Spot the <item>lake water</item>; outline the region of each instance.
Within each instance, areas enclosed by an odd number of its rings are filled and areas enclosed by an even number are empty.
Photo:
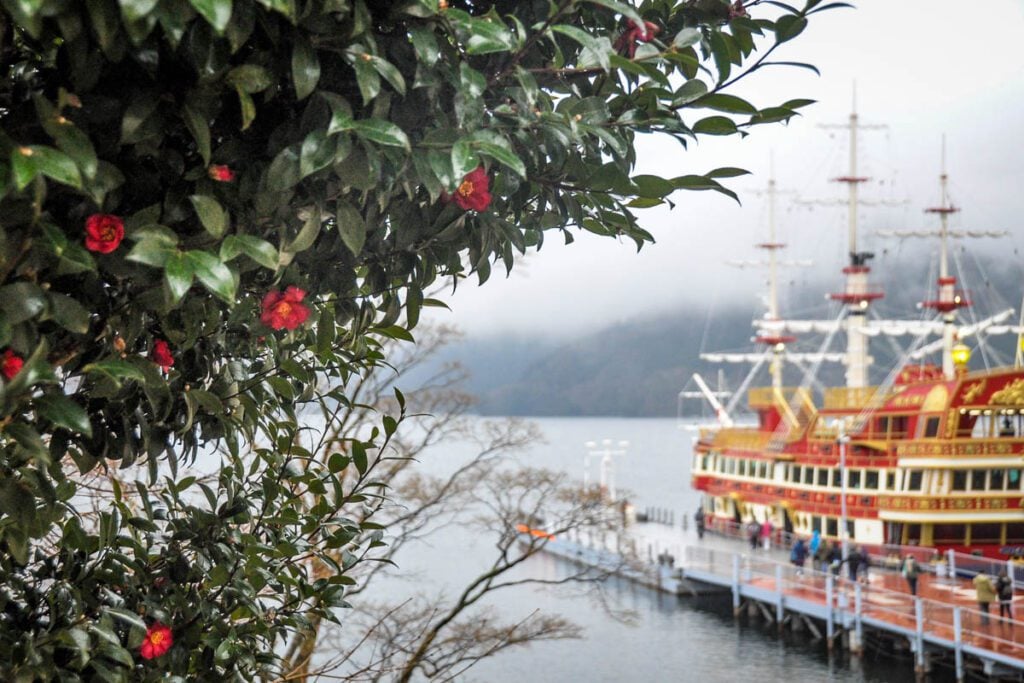
[[[633,618],[627,622],[610,617],[607,607],[578,589],[560,589],[521,587],[497,593],[489,603],[507,620],[525,619],[533,610],[565,616],[584,628],[583,639],[547,642],[505,652],[476,666],[459,680],[505,683],[570,681],[603,682],[691,681],[704,683],[742,681],[797,681],[888,682],[914,680],[910,658],[901,661],[868,654],[861,660],[849,661],[841,655],[830,659],[823,644],[812,644],[802,637],[777,636],[773,627],[754,621],[744,627],[733,620],[729,600],[677,598],[618,581],[606,585],[607,606],[616,611],[631,611]],[[682,430],[673,419],[547,418],[534,420],[547,439],[517,457],[523,464],[561,470],[582,479],[586,441],[629,440],[628,452],[616,462],[616,482],[640,511],[651,505],[675,510],[677,519],[696,510],[698,495],[689,488],[690,454],[694,432]],[[428,593],[455,591],[459,580],[477,574],[493,556],[490,540],[454,526],[398,560],[402,580]],[[421,458],[425,469],[446,470],[473,454],[468,445],[455,443],[438,447]],[[547,579],[566,575],[572,568],[548,556],[537,556],[524,565],[522,573]],[[934,680],[949,680],[947,671],[940,671]],[[591,481],[597,480],[597,463],[592,463]]]

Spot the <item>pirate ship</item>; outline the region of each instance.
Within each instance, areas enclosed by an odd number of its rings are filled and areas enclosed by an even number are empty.
[[[715,395],[708,395],[719,417],[719,427],[703,430],[694,447],[691,484],[703,493],[704,515],[711,525],[770,521],[775,528],[808,536],[817,531],[826,538],[871,546],[914,545],[1003,557],[1024,552],[1024,378],[1018,350],[1016,367],[971,370],[971,344],[983,334],[1012,333],[1020,335],[1022,326],[1007,324],[1012,308],[971,324],[961,324],[961,315],[972,302],[948,268],[948,239],[967,234],[949,229],[948,218],[958,210],[949,200],[943,161],[941,205],[925,211],[938,217],[939,230],[900,234],[938,237],[940,249],[936,295],[920,307],[929,317],[901,321],[871,319],[871,305],[884,294],[870,282],[869,254],[857,249],[858,186],[868,179],[857,173],[856,134],[863,127],[855,113],[850,116],[850,173],[836,180],[848,186],[850,263],[843,269],[845,288],[830,297],[841,305],[839,320],[793,321],[779,318],[775,279],[777,252],[783,245],[775,241],[773,219],[771,240],[759,246],[768,252],[770,294],[767,317],[755,322],[762,351],[749,354],[705,354],[708,360],[768,364],[772,384],[747,392],[749,408],[758,420],[755,426],[735,426]],[[880,385],[869,385],[869,339],[882,334],[910,335],[914,339],[901,362]],[[783,363],[795,363],[812,373],[821,362],[843,362],[847,385],[813,392],[810,385],[783,387]],[[799,332],[845,335],[846,351],[840,353],[794,354],[789,348]],[[924,343],[928,334],[939,335],[937,342]],[[941,364],[925,362],[941,353]]]

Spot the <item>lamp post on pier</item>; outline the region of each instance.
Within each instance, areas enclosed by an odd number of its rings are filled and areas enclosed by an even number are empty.
[[[838,424],[837,440],[839,448],[839,466],[841,490],[840,523],[841,555],[843,563],[848,560],[848,543],[847,514],[847,490],[846,459],[848,444],[851,438],[846,434],[844,421],[840,420]]]
[[[603,439],[600,443],[601,449],[597,441],[584,442],[588,452],[584,460],[584,487],[589,486],[589,474],[590,458],[595,457],[600,457],[599,466],[599,483],[602,491],[607,491],[609,501],[614,501],[616,496],[614,477],[614,462],[611,457],[625,455],[630,442],[623,440],[618,442],[616,450],[612,448],[613,443],[612,439]]]

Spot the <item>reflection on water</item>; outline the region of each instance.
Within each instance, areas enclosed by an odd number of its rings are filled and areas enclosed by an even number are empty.
[[[535,611],[565,616],[584,628],[583,639],[539,643],[507,652],[477,665],[460,680],[500,683],[524,683],[576,681],[599,682],[695,681],[700,683],[837,681],[887,683],[914,679],[909,654],[902,660],[879,656],[870,646],[864,659],[850,661],[842,654],[830,659],[823,643],[813,643],[803,634],[777,634],[775,627],[758,620],[738,623],[733,619],[729,597],[676,598],[613,579],[605,585],[600,598],[579,586],[515,588],[497,592],[489,603],[509,621],[521,620]],[[698,496],[688,486],[692,433],[678,429],[675,420],[635,419],[548,418],[536,420],[546,436],[546,443],[536,445],[518,459],[524,464],[559,469],[581,479],[586,441],[606,438],[630,440],[629,453],[616,463],[616,478],[639,509],[654,505],[675,510],[677,520],[695,510]],[[399,559],[401,579],[387,582],[394,595],[413,588],[429,593],[454,592],[461,581],[481,570],[491,558],[489,543],[465,528],[453,527]],[[443,444],[421,459],[426,470],[446,471],[472,454],[465,444]],[[523,565],[516,576],[556,579],[572,573],[572,566],[548,556],[538,556]],[[929,681],[953,680],[952,671],[945,666]]]

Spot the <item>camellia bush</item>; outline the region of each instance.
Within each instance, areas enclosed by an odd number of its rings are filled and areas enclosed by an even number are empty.
[[[738,80],[765,67],[799,64],[777,60],[778,48],[804,31],[809,15],[844,3],[795,7],[778,2],[562,0],[0,0],[0,581],[0,678],[6,681],[272,679],[283,676],[281,646],[314,619],[342,620],[353,566],[373,557],[385,531],[344,514],[355,506],[373,507],[388,491],[374,471],[404,415],[402,395],[371,433],[334,444],[324,440],[333,415],[351,407],[350,380],[383,362],[382,339],[410,340],[432,285],[473,276],[481,282],[551,236],[570,240],[581,231],[650,242],[634,212],[666,202],[676,189],[731,192],[719,182],[744,172],[731,167],[668,178],[632,174],[638,133],[664,134],[686,145],[703,135],[742,135],[756,125],[789,120],[807,100],[752,104],[725,91]],[[84,501],[100,481],[110,493],[108,504],[90,507]],[[330,577],[308,571],[311,559],[331,567]],[[184,474],[199,459],[213,475]]]

